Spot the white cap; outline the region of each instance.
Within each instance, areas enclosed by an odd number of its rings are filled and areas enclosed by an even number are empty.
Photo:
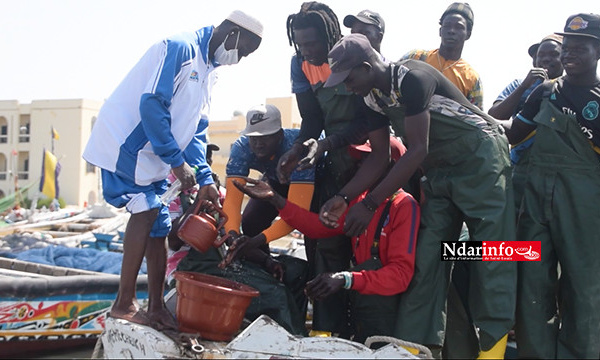
[[[241,135],[252,136],[262,136],[274,134],[282,128],[280,111],[273,105],[268,104],[266,105],[261,105],[251,108],[248,112],[246,117],[247,123],[246,128],[241,133]]]
[[[256,18],[252,17],[240,10],[234,10],[226,19],[251,32],[262,38],[263,30],[263,25]]]

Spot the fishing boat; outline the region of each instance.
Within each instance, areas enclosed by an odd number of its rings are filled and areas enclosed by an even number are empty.
[[[374,336],[367,339],[364,344],[332,336],[326,337],[306,337],[293,335],[268,316],[263,314],[251,322],[243,317],[252,298],[260,295],[253,287],[211,275],[189,272],[176,272],[177,285],[165,297],[166,306],[179,320],[179,331],[171,330],[158,331],[148,326],[136,324],[120,319],[107,318],[105,329],[95,348],[92,358],[152,358],[157,359],[180,358],[190,359],[207,358],[275,358],[279,359],[292,358],[383,358],[406,359],[432,358],[430,350],[424,346],[385,336]],[[382,347],[375,349],[370,348],[373,343],[385,343]]]
[[[107,320],[105,330],[91,358],[170,359],[174,358],[193,359],[242,359],[265,358],[288,359],[332,359],[336,358],[345,359],[353,358],[368,359],[432,359],[431,351],[423,346],[389,337],[371,337],[363,344],[335,337],[298,337],[291,334],[266,315],[262,315],[244,329],[230,342],[209,341],[197,338],[192,334],[169,334],[123,320],[111,318]],[[388,343],[379,349],[371,349],[370,345],[376,342]],[[418,350],[417,355],[410,352],[406,347]]]
[[[95,343],[104,329],[109,311],[118,291],[119,281],[118,275],[40,264],[12,259],[0,258],[0,353],[2,357],[57,349]],[[138,278],[137,297],[144,304],[147,299],[147,278],[144,274]]]

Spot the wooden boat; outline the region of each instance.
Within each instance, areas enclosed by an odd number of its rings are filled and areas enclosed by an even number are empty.
[[[371,337],[363,344],[335,337],[299,337],[293,336],[266,315],[261,315],[229,342],[207,341],[195,338],[193,334],[167,334],[159,332],[149,327],[135,324],[119,319],[108,319],[105,330],[96,348],[93,358],[126,358],[139,359],[143,358],[164,359],[176,358],[191,359],[242,359],[265,358],[288,359],[347,359],[351,358],[372,359],[390,358],[397,359],[413,359],[432,358],[431,353],[426,347],[389,337]],[[388,344],[374,351],[368,346],[374,342],[384,342]],[[406,346],[419,350],[419,354],[414,355],[403,347]]]
[[[116,296],[120,277],[117,275],[39,264],[11,259],[0,258],[0,353],[3,358],[18,354],[33,353],[48,350],[95,343],[104,329],[109,311]],[[147,300],[147,276],[141,276],[138,280],[137,295],[142,303]]]

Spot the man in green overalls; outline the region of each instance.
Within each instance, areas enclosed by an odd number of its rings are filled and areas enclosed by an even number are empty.
[[[407,141],[408,149],[387,175],[362,201],[351,207],[346,216],[344,228],[346,234],[353,236],[362,232],[371,219],[378,204],[404,184],[419,167],[423,170],[421,207],[422,213],[417,246],[415,273],[411,284],[401,300],[396,325],[395,337],[423,344],[439,351],[444,341],[445,329],[445,308],[452,263],[441,263],[442,241],[457,241],[464,221],[474,241],[514,241],[514,205],[510,180],[510,165],[508,157],[508,143],[499,124],[468,101],[453,84],[438,71],[426,63],[415,60],[407,60],[387,65],[379,58],[363,35],[351,34],[343,38],[328,54],[332,72],[325,86],[334,86],[343,82],[347,89],[362,96],[369,109],[367,113],[369,120],[384,116]],[[478,331],[480,355],[503,357],[508,331],[513,327],[516,296],[516,264],[509,262],[476,262],[471,275],[469,300],[473,321]],[[332,227],[347,206],[341,198],[333,197],[321,209],[321,220]],[[355,177],[351,186],[365,190],[372,179]],[[357,193],[347,192],[350,198]]]
[[[323,131],[328,136],[334,134],[343,134],[348,125],[356,121],[364,125],[361,108],[365,108],[361,98],[348,91],[342,86],[327,88],[322,87],[331,72],[327,60],[327,53],[341,37],[339,23],[336,15],[327,5],[317,2],[305,2],[298,13],[288,16],[287,27],[289,40],[296,50],[291,62],[292,91],[296,96],[299,111],[302,118],[300,133],[294,147],[280,158],[278,172],[280,183],[287,183],[289,175],[297,165],[305,150],[303,142],[309,139],[318,139]],[[336,149],[335,143],[327,148],[321,149],[328,152],[316,174],[312,210],[317,211],[324,202],[337,194],[342,187],[357,173],[357,161],[352,159],[345,149]],[[333,238],[321,239],[306,239],[305,243],[311,277],[326,272],[339,272],[347,269],[351,256],[350,240],[347,236],[341,235]],[[342,292],[326,299],[314,303],[313,330],[341,334],[347,333],[347,300]],[[347,141],[353,143],[365,143],[367,132],[374,145],[368,166],[361,167],[359,172],[383,174],[389,160],[389,133],[387,123],[380,123],[378,127],[365,127],[348,136]]]
[[[600,299],[600,233],[597,228],[600,223],[600,115],[600,80],[597,75],[597,64],[600,57],[600,14],[577,14],[569,17],[564,29],[561,59],[566,75],[540,85],[528,98],[521,112],[507,125],[510,142],[515,144],[536,128],[536,139],[531,149],[528,180],[525,186],[521,213],[518,224],[518,238],[524,241],[541,241],[541,262],[523,262],[519,264],[516,337],[519,357],[532,358],[598,358],[600,351]],[[556,266],[560,265],[560,276]]]

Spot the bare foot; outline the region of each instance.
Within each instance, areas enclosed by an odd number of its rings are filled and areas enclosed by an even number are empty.
[[[150,326],[158,330],[178,330],[178,323],[171,314],[166,308],[164,308],[154,311],[148,311],[147,316],[150,321]]]
[[[141,309],[128,309],[124,310],[113,307],[110,312],[110,317],[120,319],[126,320],[141,325],[150,326],[152,322],[148,316],[146,312]]]

